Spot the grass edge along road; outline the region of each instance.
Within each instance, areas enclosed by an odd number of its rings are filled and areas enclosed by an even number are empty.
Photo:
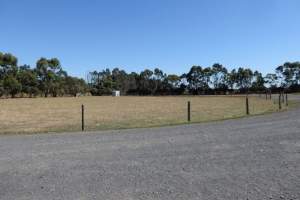
[[[73,98],[69,97],[55,98],[15,99],[0,99],[0,134],[27,133],[39,133],[81,131],[81,104],[85,104],[85,130],[90,131],[116,129],[141,128],[167,126],[183,124],[187,124],[187,102],[191,101],[191,123],[198,123],[238,118],[246,116],[245,96],[177,96],[155,97],[140,97],[126,96],[117,98],[116,97],[87,97]],[[278,111],[278,105],[272,101],[257,97],[249,96],[250,107],[250,116],[264,114]],[[282,110],[286,110],[285,105]]]

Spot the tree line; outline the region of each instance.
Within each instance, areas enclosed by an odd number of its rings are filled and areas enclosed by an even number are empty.
[[[254,71],[249,68],[240,68],[229,70],[223,65],[216,63],[209,67],[196,66],[192,66],[188,72],[180,75],[164,73],[161,69],[155,68],[154,70],[146,69],[139,73],[135,72],[128,73],[124,70],[118,68],[89,72],[85,80],[80,78],[69,76],[66,71],[62,68],[60,61],[56,58],[40,58],[36,63],[35,67],[32,68],[28,65],[18,65],[18,59],[13,54],[0,52],[0,97],[31,97],[42,96],[46,97],[50,96],[54,97],[61,96],[75,96],[79,94],[106,95],[111,95],[113,90],[120,90],[122,95],[176,95],[189,94],[193,95],[206,94],[217,94],[259,92],[264,92],[268,91],[277,92],[284,90],[291,92],[296,92],[300,91],[300,62],[287,62],[277,67],[274,72],[264,76],[258,71]]]
[[[21,97],[31,97],[42,96],[46,97],[51,96],[55,97],[60,96],[70,95],[75,96],[80,92],[84,93],[87,92],[87,85],[84,80],[76,77],[68,76],[67,72],[62,69],[60,62],[57,58],[48,59],[44,58],[40,58],[36,63],[35,68],[32,68],[28,65],[18,65],[18,59],[13,55],[9,53],[0,53],[0,97],[4,96],[9,97],[16,97],[17,95]]]
[[[157,67],[154,70],[146,69],[139,73],[134,72],[128,73],[125,71],[115,67],[113,70],[107,69],[100,71],[96,71],[90,72],[87,79],[87,83],[90,89],[91,95],[109,95],[114,90],[120,90],[122,95],[176,95],[189,94],[193,95],[239,93],[250,93],[280,92],[284,90],[287,92],[295,92],[300,91],[300,62],[286,62],[285,64],[276,68],[274,73],[270,73],[264,76],[258,71],[254,71],[249,68],[245,68],[241,67],[230,71],[222,65],[217,63],[210,67],[192,66],[188,72],[181,75],[171,74],[167,74]]]

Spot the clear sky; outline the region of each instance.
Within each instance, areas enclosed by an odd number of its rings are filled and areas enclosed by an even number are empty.
[[[260,70],[264,73],[272,72],[276,66],[286,61],[295,61],[300,60],[300,0],[294,0],[0,0],[0,17],[1,21],[0,38],[0,52],[13,52],[19,59],[19,64],[29,64],[33,67],[40,57],[55,57],[59,58],[64,68],[72,75],[84,77],[85,73],[90,70],[101,70],[107,67],[119,67],[128,71],[140,71],[145,68],[159,67],[168,73],[179,73],[187,72],[192,65],[210,66],[217,61],[230,69],[238,67],[249,67]]]

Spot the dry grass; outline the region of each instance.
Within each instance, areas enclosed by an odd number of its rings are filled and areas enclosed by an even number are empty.
[[[14,133],[25,132],[29,133],[40,132],[63,131],[79,131],[81,128],[81,104],[85,105],[86,130],[110,129],[157,126],[186,123],[187,115],[187,101],[191,101],[192,113],[192,122],[200,122],[240,117],[245,116],[245,97],[209,96],[202,97],[196,96],[188,96],[180,97],[175,97],[94,97],[66,98],[4,99],[0,99],[0,133]],[[254,97],[250,97],[250,110],[251,114],[258,114],[275,111],[278,107],[271,102],[273,101],[268,101]]]

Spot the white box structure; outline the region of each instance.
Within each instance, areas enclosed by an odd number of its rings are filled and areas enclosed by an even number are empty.
[[[112,92],[112,96],[119,97],[120,95],[120,91],[116,90]]]

